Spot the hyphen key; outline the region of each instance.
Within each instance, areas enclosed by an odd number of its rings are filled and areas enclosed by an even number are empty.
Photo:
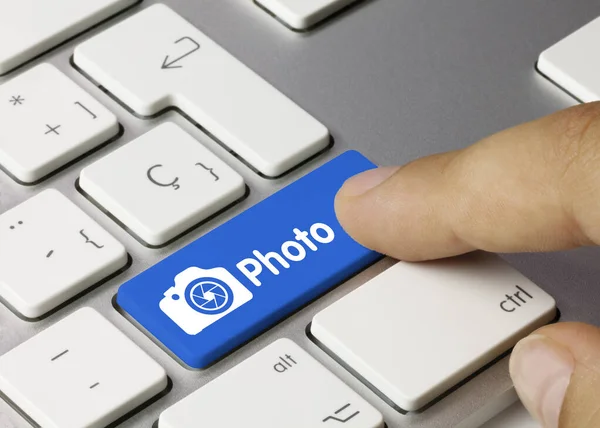
[[[193,368],[203,368],[276,323],[312,300],[379,259],[380,255],[361,246],[348,236],[337,221],[334,210],[334,197],[345,180],[358,173],[376,167],[356,151],[343,154],[214,230],[123,285],[118,292],[117,304],[183,362]]]

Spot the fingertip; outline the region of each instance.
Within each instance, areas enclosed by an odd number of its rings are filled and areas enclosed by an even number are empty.
[[[350,178],[345,182],[338,193],[337,198],[356,197],[361,195],[378,186],[392,176],[401,167],[395,166],[389,166],[387,167],[380,167],[365,171]]]
[[[336,195],[334,205],[337,218],[344,230],[357,241],[376,250],[379,249],[374,247],[373,239],[378,233],[378,227],[372,228],[372,221],[374,217],[368,213],[373,209],[376,208],[366,195],[370,191],[375,189],[380,186],[394,175],[401,168],[397,166],[392,166],[388,167],[378,167],[358,174],[346,180]]]
[[[510,362],[510,373],[520,398],[527,409],[541,422],[545,428],[558,428],[560,414],[575,367],[575,359],[568,349],[548,337],[541,334],[533,334],[518,343],[512,354]]]
[[[335,201],[336,214],[341,225],[350,236],[364,246],[400,260],[411,261],[419,261],[451,256],[473,250],[457,240],[442,219],[446,211],[437,197],[443,184],[439,179],[443,164],[456,155],[451,153],[432,156],[410,163],[403,167],[382,167],[363,172],[347,180],[337,194]],[[438,213],[433,209],[437,206],[441,209]]]

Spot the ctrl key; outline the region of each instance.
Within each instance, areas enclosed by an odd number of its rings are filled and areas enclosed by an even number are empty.
[[[319,342],[389,399],[398,408],[408,411],[419,410],[449,389],[513,347],[519,340],[556,317],[556,305],[553,298],[498,257],[483,253],[477,253],[458,258],[424,263],[410,263],[400,262],[316,315],[311,325],[311,332]]]
[[[280,339],[174,405],[162,413],[159,420],[159,428],[197,428],[200,420],[203,426],[214,428],[298,428],[343,426],[347,428],[384,428],[382,415],[361,397],[293,342],[288,339]]]

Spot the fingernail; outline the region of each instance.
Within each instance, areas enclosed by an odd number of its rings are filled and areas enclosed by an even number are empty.
[[[567,349],[546,336],[534,334],[519,342],[513,351],[510,362],[510,372],[519,396],[529,411],[542,423],[545,428],[558,428],[560,413],[569,383],[575,367],[575,363],[572,355]]]
[[[345,182],[340,192],[344,196],[358,196],[363,194],[380,184],[396,172],[400,168],[397,166],[392,166],[390,167],[381,167],[369,170],[352,177]]]

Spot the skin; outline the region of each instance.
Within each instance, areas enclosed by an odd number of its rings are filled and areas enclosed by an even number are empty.
[[[600,244],[600,102],[577,106],[496,134],[465,149],[426,157],[400,167],[384,167],[366,172],[348,180],[336,196],[336,212],[343,227],[356,240],[366,246],[401,260],[420,261],[453,256],[476,250],[495,252],[533,252],[552,251]],[[592,326],[575,323],[560,323],[541,329],[519,343],[511,356],[511,374],[517,390],[526,407],[546,428],[600,428],[600,330]]]

